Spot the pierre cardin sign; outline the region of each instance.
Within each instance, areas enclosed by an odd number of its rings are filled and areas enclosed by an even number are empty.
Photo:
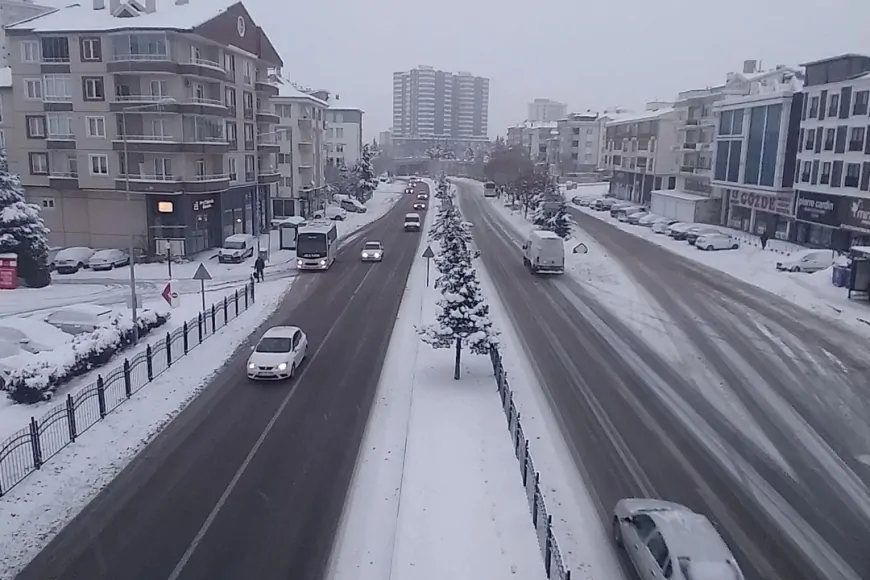
[[[838,196],[824,194],[811,192],[801,191],[798,194],[796,210],[796,218],[803,221],[812,222],[835,227],[840,225],[840,221],[837,210]]]

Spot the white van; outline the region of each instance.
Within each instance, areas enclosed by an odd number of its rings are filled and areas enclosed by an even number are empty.
[[[795,254],[780,262],[776,262],[776,269],[781,271],[810,273],[820,271],[830,267],[834,264],[835,258],[834,251],[830,250],[809,250]]]
[[[523,247],[523,263],[533,274],[542,273],[548,273],[563,274],[565,267],[565,260],[564,241],[554,232],[543,230],[536,230],[531,232]]]
[[[240,263],[249,257],[254,256],[254,237],[249,234],[234,234],[226,238],[218,253],[218,259],[219,263]]]
[[[421,229],[421,216],[417,213],[407,213],[404,219],[404,231],[414,231],[419,232]]]

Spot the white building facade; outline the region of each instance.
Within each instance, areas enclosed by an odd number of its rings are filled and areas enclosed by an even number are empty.
[[[356,108],[348,108],[330,107],[327,113],[327,164],[338,167],[342,164],[350,169],[360,158],[363,145],[363,110]]]
[[[528,104],[528,111],[527,120],[533,122],[554,122],[563,119],[567,116],[567,104],[545,98],[537,98]]]
[[[589,112],[585,113],[572,113],[557,122],[557,128],[559,136],[559,174],[567,177],[575,174],[592,173],[602,168],[606,117],[597,113]]]

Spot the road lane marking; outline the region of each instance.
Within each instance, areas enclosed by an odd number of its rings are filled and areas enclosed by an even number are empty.
[[[369,268],[339,314],[314,352],[310,357],[309,362],[301,371],[295,383],[291,388],[238,469],[187,549],[169,576],[167,580],[178,580],[195,551],[207,533],[214,521],[262,445],[282,414],[301,382],[317,355],[328,342],[332,334],[344,317],[362,287],[369,276],[375,269]]]

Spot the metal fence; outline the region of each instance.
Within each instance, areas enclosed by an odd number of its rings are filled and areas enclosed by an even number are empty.
[[[512,391],[509,385],[500,354],[494,347],[490,353],[493,369],[516,455],[519,461],[523,483],[530,508],[532,518],[544,562],[547,579],[570,580],[572,574],[565,565],[553,531],[552,517],[547,510],[540,486],[540,475],[535,469],[529,449],[529,443],[525,436],[521,425],[520,414],[515,405]]]
[[[66,446],[76,441],[82,434],[174,364],[185,355],[254,304],[255,292],[253,281],[216,303],[154,343],[148,345],[144,351],[124,360],[122,365],[98,376],[96,382],[67,395],[65,399],[39,419],[32,417],[29,424],[0,443],[0,497],[44,464]]]

